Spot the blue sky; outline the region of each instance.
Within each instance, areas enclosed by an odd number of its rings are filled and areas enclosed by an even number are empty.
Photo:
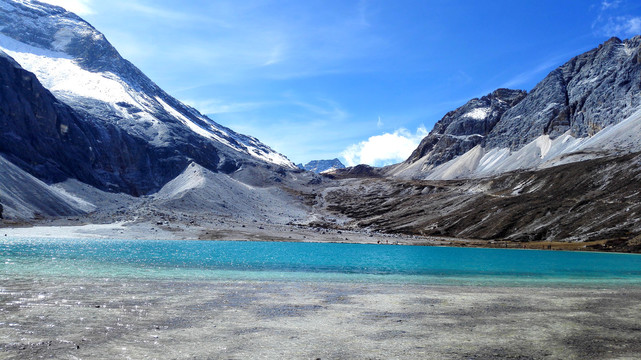
[[[237,131],[255,136],[297,163],[338,157],[348,165],[363,163],[379,166],[404,160],[423,137],[443,115],[475,97],[479,97],[501,87],[529,90],[548,73],[574,56],[597,46],[612,36],[627,38],[641,33],[641,2],[637,0],[557,1],[540,0],[536,1],[340,0],[333,1],[299,0],[202,0],[180,1],[156,0],[46,0],[76,12],[100,30],[121,53],[170,94],[195,107],[216,121]]]

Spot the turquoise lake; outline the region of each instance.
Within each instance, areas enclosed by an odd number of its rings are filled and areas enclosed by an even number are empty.
[[[0,277],[36,276],[163,279],[180,280],[262,280],[414,283],[448,285],[553,286],[641,286],[641,256],[630,254],[521,250],[349,244],[223,241],[175,241],[78,239],[18,239],[4,238],[0,244]]]

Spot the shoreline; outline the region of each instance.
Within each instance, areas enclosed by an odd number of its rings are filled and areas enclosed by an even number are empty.
[[[484,240],[398,234],[391,234],[361,230],[342,230],[302,225],[280,224],[267,224],[248,221],[238,221],[227,218],[216,218],[207,223],[202,221],[192,223],[178,222],[174,223],[130,220],[108,223],[90,223],[83,220],[55,219],[42,220],[34,223],[3,221],[0,225],[0,237],[85,238],[98,238],[152,240],[203,240],[294,242],[365,244],[419,246],[433,246],[510,249],[617,253],[635,253],[631,252],[612,250],[604,247],[608,240],[602,240],[586,242],[550,242],[542,241],[525,243],[499,240]]]

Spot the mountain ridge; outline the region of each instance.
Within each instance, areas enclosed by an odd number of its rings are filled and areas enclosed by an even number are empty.
[[[79,17],[58,7],[34,1],[0,0],[0,21],[8,25],[0,28],[0,48],[25,69],[35,74],[39,80],[57,99],[70,106],[84,123],[101,127],[115,127],[132,138],[151,147],[156,161],[165,165],[140,173],[126,170],[132,166],[124,166],[125,175],[129,177],[128,184],[115,184],[114,189],[134,194],[152,193],[176,176],[193,160],[210,170],[231,173],[245,166],[265,167],[269,171],[275,171],[279,168],[296,169],[288,159],[252,137],[240,134],[220,125],[167,94],[130,62],[122,58],[101,33]],[[117,176],[122,176],[119,170],[102,169]],[[145,157],[145,152],[132,154],[134,158]]]
[[[488,122],[484,132],[468,133],[465,128],[447,128],[452,124],[465,123],[466,114],[475,109],[476,98],[444,116],[408,159],[385,170],[387,174],[402,178],[431,179],[447,179],[496,175],[506,171],[550,166],[566,162],[573,152],[592,152],[590,156],[576,156],[576,160],[599,157],[598,151],[588,148],[591,139],[607,128],[611,128],[627,119],[635,120],[641,105],[641,99],[634,95],[641,93],[641,34],[626,40],[612,38],[596,48],[575,57],[551,72],[528,93],[509,106],[504,108],[498,119]],[[627,145],[632,149],[641,149],[641,141]],[[493,114],[494,108],[485,107],[489,113],[476,116]],[[557,151],[549,153],[551,147]]]
[[[346,166],[337,158],[327,160],[313,160],[304,165],[302,163],[297,165],[301,169],[308,171],[311,171],[315,173],[321,173],[338,169],[342,169]]]

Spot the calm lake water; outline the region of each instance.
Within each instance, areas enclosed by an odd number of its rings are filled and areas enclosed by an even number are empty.
[[[5,239],[0,244],[0,277],[7,279],[18,276],[49,276],[115,278],[147,278],[181,280],[269,280],[416,283],[451,285],[552,286],[641,286],[641,255],[523,250],[344,244],[222,241],[175,241],[71,239]]]

